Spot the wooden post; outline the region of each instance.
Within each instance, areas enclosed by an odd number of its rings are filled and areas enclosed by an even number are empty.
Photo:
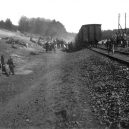
[[[126,12],[125,14],[125,35],[126,33]]]

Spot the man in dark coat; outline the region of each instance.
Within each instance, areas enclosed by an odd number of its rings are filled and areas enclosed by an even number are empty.
[[[5,65],[4,56],[5,55],[1,55],[1,65],[2,73],[6,73]]]
[[[112,49],[112,44],[110,39],[108,39],[106,43],[107,48],[108,52],[108,55]]]
[[[45,45],[46,51],[47,53],[49,48],[49,43],[47,41]]]
[[[7,62],[8,66],[9,64],[10,74],[11,72],[13,76],[15,73],[14,74],[14,69],[15,65],[14,65],[12,57],[10,55],[10,57]]]

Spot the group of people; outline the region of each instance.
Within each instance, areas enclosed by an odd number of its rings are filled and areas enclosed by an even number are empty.
[[[108,39],[106,43],[107,51],[108,49],[108,55],[111,51],[113,55],[115,51],[115,43],[112,39]]]
[[[1,58],[0,67],[3,75],[4,74],[8,76],[11,74],[14,75],[15,74],[14,69],[15,66],[13,60],[11,56],[9,58],[7,61],[8,62],[5,62],[5,58],[4,55],[1,55]]]
[[[50,43],[46,42],[45,45],[46,52],[54,50],[52,51],[56,52],[56,45],[54,43]]]

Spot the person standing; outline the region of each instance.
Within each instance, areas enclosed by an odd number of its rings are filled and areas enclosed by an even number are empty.
[[[113,41],[112,44],[112,54],[114,54],[115,50],[115,41]]]
[[[5,64],[4,55],[1,55],[1,65],[2,73],[3,73],[7,72],[5,70]]]
[[[12,57],[10,55],[10,57],[7,62],[8,66],[9,64],[10,74],[11,72],[13,76],[15,73],[14,74],[14,69],[15,65],[14,65]]]
[[[110,49],[110,40],[108,39],[106,43],[106,45],[108,53],[109,55]]]
[[[115,50],[115,41],[112,37],[110,40],[111,42],[111,46],[112,54],[114,54]]]
[[[49,46],[49,45],[47,41],[45,45],[46,51],[47,52],[48,52]]]

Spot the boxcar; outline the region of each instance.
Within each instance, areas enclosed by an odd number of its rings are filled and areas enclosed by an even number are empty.
[[[79,31],[79,33],[78,33],[76,38],[77,46],[85,47],[90,46],[96,46],[98,41],[102,40],[101,39],[101,24],[86,24],[88,25],[83,25]]]

